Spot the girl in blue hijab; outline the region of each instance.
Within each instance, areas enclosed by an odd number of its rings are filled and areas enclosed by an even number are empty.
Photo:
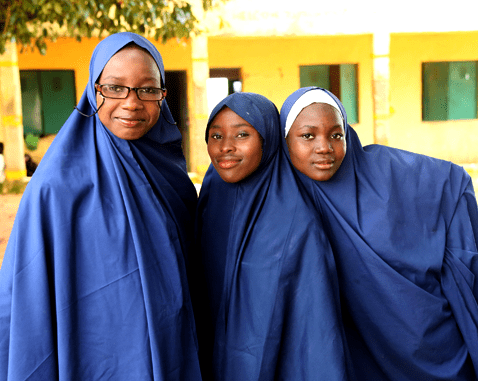
[[[160,53],[144,38],[132,33],[120,33],[108,37],[97,46],[91,59],[89,83],[78,105],[58,134],[28,185],[21,201],[0,273],[0,380],[51,380],[60,379],[91,380],[200,380],[195,329],[185,270],[185,261],[192,235],[196,197],[195,189],[188,177],[181,147],[181,137],[165,101],[164,69]]]
[[[305,187],[318,215],[322,216],[334,253],[337,265],[345,331],[356,375],[359,380],[476,380],[478,372],[478,282],[474,279],[478,274],[478,211],[470,176],[460,167],[448,162],[380,145],[362,146],[356,133],[347,123],[347,117],[341,102],[327,90],[308,86],[295,92],[285,102],[281,111],[282,132],[288,143],[291,157],[301,184]]]
[[[199,345],[205,379],[234,381],[275,380],[347,380],[346,359],[340,313],[334,260],[318,215],[310,211],[310,201],[303,198],[291,166],[285,155],[286,147],[280,136],[279,114],[274,104],[261,95],[249,93],[236,93],[227,97],[214,108],[208,121],[206,139],[212,163],[206,174],[199,197],[197,233],[201,250],[200,265],[194,267],[206,285],[204,292],[198,292],[198,327]]]

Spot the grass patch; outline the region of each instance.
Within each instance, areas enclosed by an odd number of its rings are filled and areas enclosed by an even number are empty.
[[[0,194],[22,194],[27,186],[28,182],[21,179],[19,180],[6,180],[1,184],[0,185]]]

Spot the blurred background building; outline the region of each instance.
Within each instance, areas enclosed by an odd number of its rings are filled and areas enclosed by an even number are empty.
[[[257,92],[271,99],[279,109],[288,95],[300,87],[314,85],[327,88],[336,94],[345,105],[351,125],[356,129],[363,144],[379,143],[451,161],[464,166],[474,177],[478,175],[477,67],[478,63],[478,1],[456,0],[452,2],[413,1],[389,2],[375,0],[327,2],[304,0],[281,2],[274,0],[230,0],[201,17],[202,34],[189,40],[173,40],[164,45],[152,40],[162,54],[166,70],[167,99],[184,138],[184,147],[189,171],[201,177],[209,165],[204,133],[209,111],[226,95],[235,91]],[[81,42],[65,38],[49,44],[46,56],[26,51],[18,54],[22,94],[24,136],[52,136],[58,131],[79,100],[87,83],[89,60],[98,40],[85,38]],[[3,132],[0,127],[0,142]]]

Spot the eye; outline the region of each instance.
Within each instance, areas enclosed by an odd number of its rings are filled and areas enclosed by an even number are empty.
[[[241,132],[236,136],[240,138],[248,137],[250,134],[246,132]]]
[[[118,92],[118,93],[123,91],[124,89],[124,87],[123,86],[113,85],[106,85],[105,87],[107,91],[112,92]]]
[[[302,138],[306,140],[310,140],[314,138],[314,135],[310,133],[305,133],[301,135]]]
[[[222,136],[221,135],[217,133],[214,133],[210,135],[210,137],[211,139],[218,140],[222,138]]]
[[[158,94],[160,89],[156,88],[139,88],[140,92],[146,94]]]
[[[332,139],[339,140],[341,140],[343,138],[343,134],[341,133],[336,133],[332,135]]]

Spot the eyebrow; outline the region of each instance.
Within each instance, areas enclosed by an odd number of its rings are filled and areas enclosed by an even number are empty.
[[[109,75],[102,79],[102,81],[111,80],[117,80],[119,81],[124,80],[124,77],[120,77],[112,75]],[[141,78],[141,80],[145,82],[150,81],[155,81],[159,78],[155,77],[148,77],[144,78]]]
[[[303,126],[298,126],[299,129],[303,128],[307,128],[316,129],[319,127],[315,125],[301,125]],[[344,128],[341,124],[337,124],[331,127],[332,129],[335,128]]]
[[[246,127],[254,128],[249,124],[243,123],[239,123],[241,124],[236,124],[231,127],[233,127],[237,128]],[[210,126],[209,129],[220,128],[221,128],[221,126],[216,124]]]

